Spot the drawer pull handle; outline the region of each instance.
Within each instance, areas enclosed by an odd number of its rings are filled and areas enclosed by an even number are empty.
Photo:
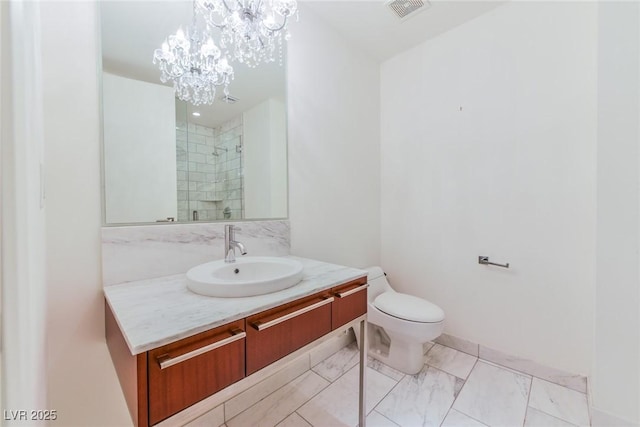
[[[192,351],[175,357],[170,357],[166,354],[158,356],[157,360],[161,369],[165,369],[169,367],[190,359],[205,353],[242,339],[246,337],[246,332],[239,329],[235,329],[231,331],[232,336],[228,337]]]
[[[300,309],[285,315],[269,321],[262,323],[260,320],[253,323],[251,325],[259,331],[261,331],[286,321],[308,312],[325,305],[332,303],[334,300],[333,296],[323,300]]]
[[[349,290],[344,292],[340,292],[336,293],[337,298],[342,298],[364,290],[369,287],[369,284],[365,284],[358,287]]]

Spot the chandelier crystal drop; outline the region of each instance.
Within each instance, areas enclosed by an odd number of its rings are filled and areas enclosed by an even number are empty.
[[[175,34],[168,37],[160,49],[155,49],[153,63],[158,65],[161,72],[160,80],[164,83],[172,79],[176,96],[181,100],[192,103],[193,105],[212,104],[216,94],[216,87],[224,85],[224,93],[228,95],[228,86],[234,77],[234,70],[208,33],[197,28],[194,8],[193,24],[184,33],[181,28]]]
[[[297,0],[195,0],[198,12],[202,14],[207,24],[220,30],[221,34],[220,46],[225,50],[232,59],[252,67],[262,63],[275,62],[276,50],[281,61],[283,40],[289,40],[289,34],[287,26],[289,18],[297,14]]]

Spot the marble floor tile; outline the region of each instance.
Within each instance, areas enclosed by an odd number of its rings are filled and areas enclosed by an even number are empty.
[[[368,367],[373,369],[395,380],[396,381],[400,381],[405,375],[404,373],[392,368],[376,359],[372,358],[373,357],[368,357],[367,364]]]
[[[486,427],[485,425],[474,419],[454,409],[451,409],[445,419],[441,426],[442,427]]]
[[[223,405],[219,405],[219,406],[213,409],[201,416],[185,425],[184,427],[216,427],[224,425],[224,412]]]
[[[331,356],[338,351],[352,343],[355,343],[355,338],[352,331],[348,330],[343,334],[341,334],[326,341],[309,351],[310,363],[312,367],[316,365]]]
[[[316,365],[311,369],[316,373],[329,381],[333,382],[356,365],[359,361],[359,350],[355,342],[345,347],[342,348],[335,353]]]
[[[529,401],[529,406],[550,415],[576,425],[589,425],[589,410],[586,395],[577,391],[534,377],[531,389],[531,395]]]
[[[371,411],[367,417],[367,427],[399,427],[398,425],[382,415],[378,412],[374,410],[375,411]]]
[[[527,410],[524,427],[575,427],[575,425],[562,420],[535,409],[530,406]]]
[[[406,375],[398,384],[380,403],[376,408],[377,411],[400,426],[412,427],[417,426],[439,426],[443,421],[463,384],[462,380],[454,376],[432,367],[425,366],[421,372],[415,375]]]
[[[276,427],[313,427],[298,414],[294,412],[277,425]]]
[[[485,424],[492,426],[516,426],[523,425],[531,383],[530,377],[478,361],[473,369],[455,402],[453,408]]]
[[[439,344],[435,344],[426,355],[426,364],[437,368],[453,375],[459,378],[466,379],[477,361],[477,358],[468,354]]]
[[[343,426],[356,426],[358,422],[359,380],[359,365],[357,365],[296,411],[313,426],[330,426],[334,427]],[[370,368],[367,368],[366,377],[366,404],[367,412],[373,409],[382,399],[398,382]]]
[[[250,388],[228,400],[224,404],[224,414],[227,420],[234,417],[282,387],[309,370],[309,362],[308,357],[300,357],[293,361],[284,369],[272,375]]]
[[[228,427],[241,427],[250,426],[254,427],[263,426],[273,426],[283,420],[303,404],[329,385],[329,382],[313,372],[309,371],[302,375],[235,417],[227,421]]]

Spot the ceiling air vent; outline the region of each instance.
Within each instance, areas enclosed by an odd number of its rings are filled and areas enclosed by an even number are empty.
[[[420,11],[427,9],[430,5],[429,1],[423,0],[392,0],[385,3],[399,19],[404,20],[416,14]]]
[[[233,104],[237,102],[239,99],[231,95],[222,95],[219,99],[229,104]]]

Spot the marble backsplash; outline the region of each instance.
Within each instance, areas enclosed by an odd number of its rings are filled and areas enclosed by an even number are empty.
[[[207,262],[224,258],[224,225],[232,224],[237,226],[236,239],[244,244],[249,256],[280,256],[289,254],[290,246],[290,226],[288,220],[232,222],[185,224],[171,224],[117,227],[102,227],[102,263],[103,285],[107,286],[130,281],[147,279],[175,274],[184,273],[193,266]]]

